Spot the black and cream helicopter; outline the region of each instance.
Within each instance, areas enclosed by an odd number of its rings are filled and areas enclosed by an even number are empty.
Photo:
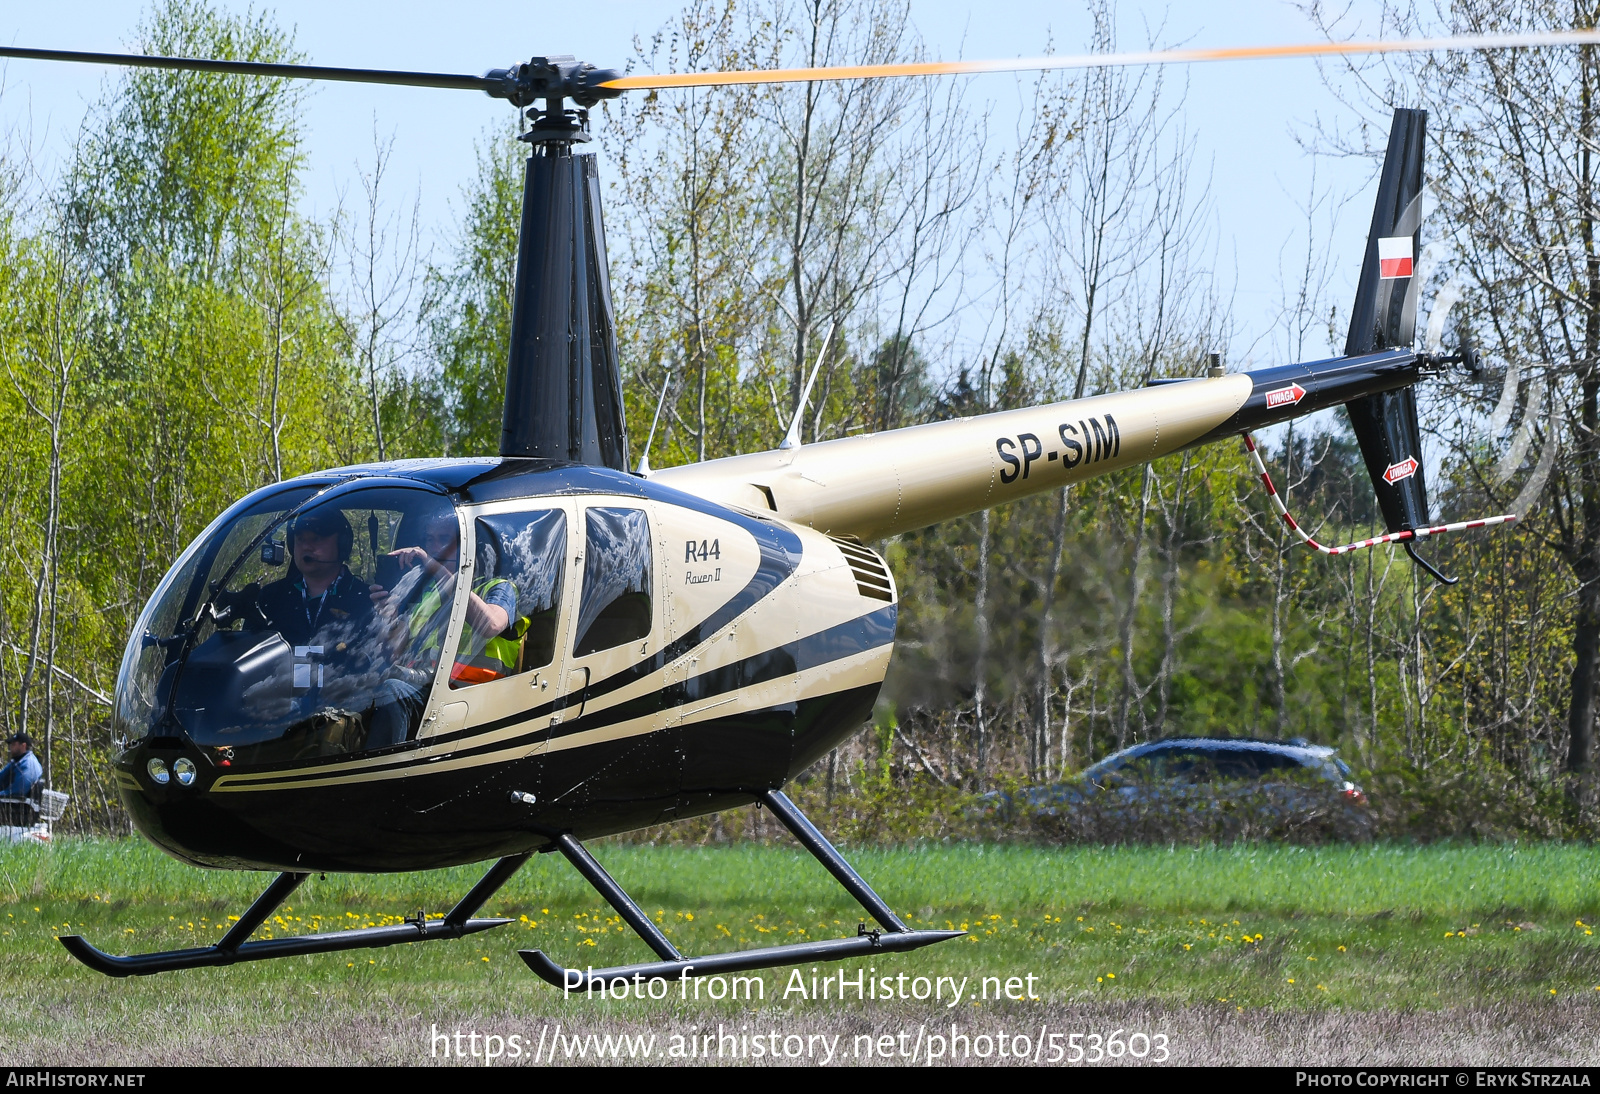
[[[645,472],[629,473],[595,155],[582,153],[591,106],[631,88],[854,78],[1406,49],[1501,48],[1600,41],[1596,32],[1546,35],[834,69],[625,77],[562,57],[539,58],[483,77],[5,48],[0,56],[482,90],[528,112],[527,159],[500,457],[406,461],[338,468],[265,487],[223,512],[184,551],[151,597],[129,638],[115,692],[116,786],[138,830],[169,854],[200,867],[278,871],[280,875],[214,946],[131,956],[109,956],[78,935],[60,940],[84,964],[113,977],[463,936],[510,922],[473,915],[533,853],[561,851],[658,955],[652,963],[578,972],[535,950],[522,957],[548,983],[574,991],[614,977],[678,978],[920,948],[963,932],[909,930],[780,789],[865,724],[891,660],[898,590],[873,541],[1343,403],[1349,411],[1393,541],[1411,548],[1430,528],[1412,384],[1460,359],[1413,351],[1425,115],[1396,111],[1343,357],[1165,382],[1136,390]],[[684,956],[587,852],[581,840],[755,802],[767,807],[879,923],[853,937],[698,957]],[[448,914],[393,926],[250,941],[250,936],[312,871],[415,871],[493,859],[497,861]]]

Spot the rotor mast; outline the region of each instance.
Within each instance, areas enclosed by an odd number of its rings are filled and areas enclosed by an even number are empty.
[[[501,456],[554,459],[627,470],[627,447],[596,155],[576,153],[573,146],[589,142],[588,108],[621,92],[601,86],[618,75],[563,56],[534,58],[529,63],[486,73],[487,93],[513,102],[532,124],[518,138],[531,146],[524,181],[500,449]]]

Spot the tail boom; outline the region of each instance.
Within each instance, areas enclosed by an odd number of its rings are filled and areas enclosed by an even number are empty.
[[[1409,351],[1389,351],[1281,366],[1247,373],[1173,381],[1135,390],[727,458],[654,472],[663,483],[697,496],[812,527],[827,533],[873,541],[1142,463],[1194,446],[1414,383],[1427,360]]]

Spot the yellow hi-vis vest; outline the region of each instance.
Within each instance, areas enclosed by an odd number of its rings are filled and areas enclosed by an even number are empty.
[[[465,622],[458,646],[457,659],[451,670],[451,681],[454,686],[483,682],[515,674],[520,656],[522,636],[528,625],[528,619],[516,618],[506,630],[489,637],[478,650],[477,636],[471,622]],[[413,643],[414,655],[435,664],[448,620],[436,618],[446,609],[436,582],[421,596],[408,621],[408,634]],[[506,578],[486,578],[474,583],[472,591],[481,597],[499,584],[508,583]]]

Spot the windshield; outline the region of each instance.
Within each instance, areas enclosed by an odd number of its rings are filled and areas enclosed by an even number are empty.
[[[184,623],[192,619],[205,584],[196,577],[210,571],[231,529],[241,523],[282,516],[318,492],[315,486],[273,490],[232,518],[224,513],[189,545],[157,587],[141,613],[129,639],[119,671],[113,714],[113,740],[122,748],[152,733],[158,712],[158,697],[170,686],[185,634]]]
[[[319,498],[276,496],[213,529],[210,542],[164,590],[165,598],[184,606],[158,608],[151,618],[190,621],[170,637],[157,639],[169,657],[147,703],[156,720],[167,701],[178,726],[220,766],[228,767],[329,757],[400,745],[414,737],[435,673],[454,601],[460,541],[459,519],[446,498],[425,489],[386,485],[337,490]]]

